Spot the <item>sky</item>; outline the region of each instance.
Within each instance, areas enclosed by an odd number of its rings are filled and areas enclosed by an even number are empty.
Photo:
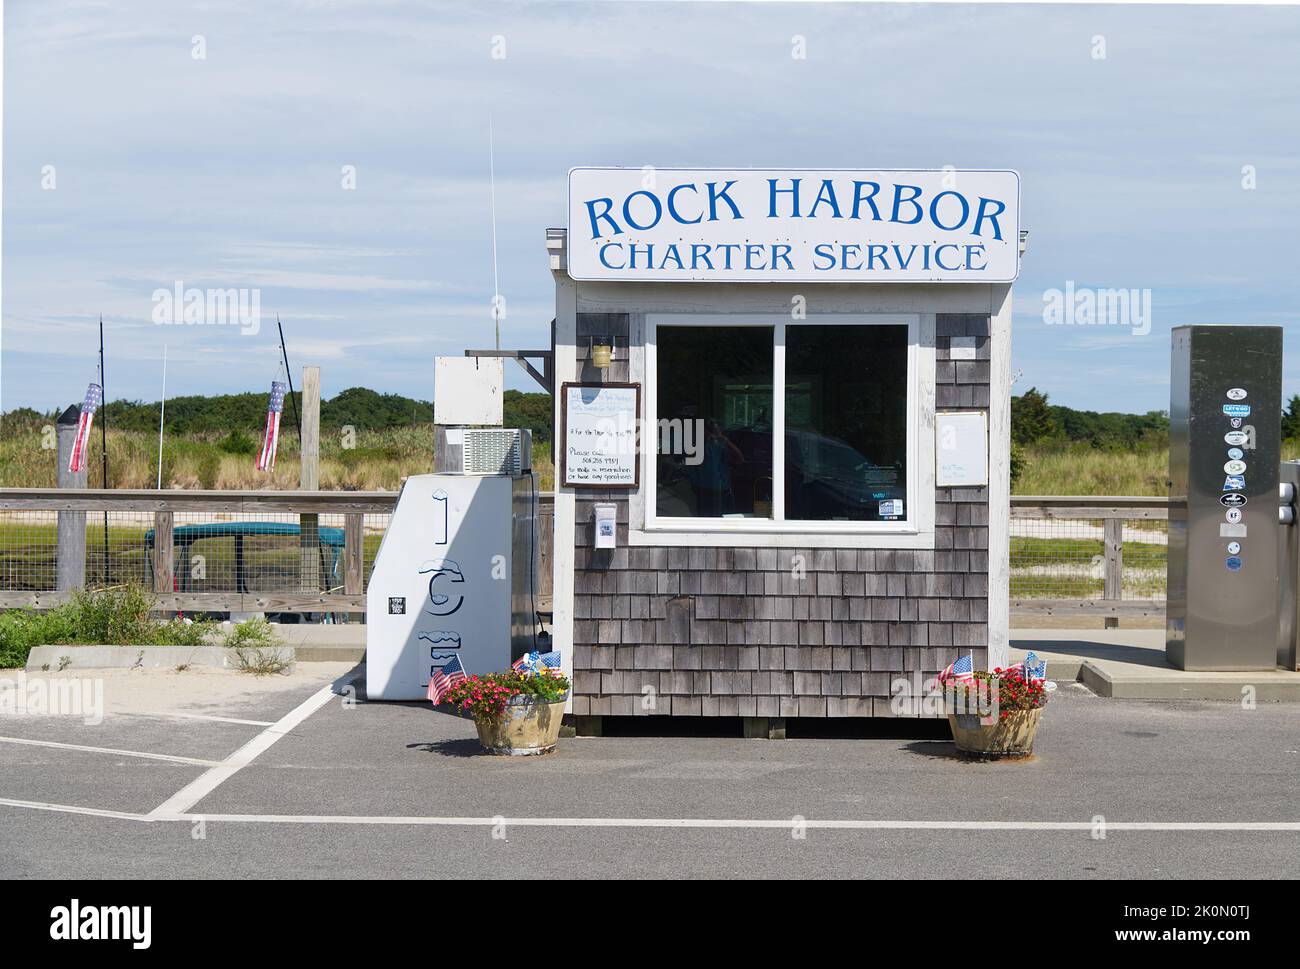
[[[104,316],[108,397],[157,400],[166,346],[168,395],[264,390],[279,371],[275,318],[283,322],[292,367],[319,364],[325,397],[356,385],[430,400],[434,357],[492,345],[493,254],[488,129],[492,126],[503,347],[545,347],[555,304],[544,229],[565,224],[566,172],[573,166],[878,168],[1013,168],[1021,172],[1021,223],[1030,235],[1014,297],[1013,392],[1035,386],[1069,407],[1138,412],[1168,408],[1169,328],[1185,323],[1248,323],[1286,326],[1285,394],[1300,393],[1300,8],[927,4],[499,3],[8,0],[4,16],[3,266],[0,407],[50,410],[80,399],[96,368],[98,316]],[[157,325],[154,292],[177,286],[256,292],[261,326]],[[1150,317],[1103,325],[1051,324],[1044,309],[1064,288],[1149,290]],[[507,387],[538,388],[513,364]]]

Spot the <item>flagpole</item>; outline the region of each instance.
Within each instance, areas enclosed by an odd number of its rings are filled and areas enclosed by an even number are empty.
[[[294,399],[294,391],[292,379],[282,327],[277,313],[277,327],[279,334],[282,355],[289,391],[289,397],[293,410],[299,441],[300,450],[302,442],[302,431],[296,403]]]
[[[162,376],[162,392],[160,404],[159,443],[159,450],[157,470],[157,489],[161,491],[164,431],[167,365],[167,346],[164,344],[164,352]]]
[[[104,334],[102,314],[99,315],[99,370],[102,405],[101,428],[101,463],[104,489],[109,488],[107,443],[106,432],[108,399],[106,391],[104,360]],[[108,586],[109,574],[109,556],[108,513],[106,508],[103,514],[104,557],[103,562],[103,575],[104,585]]]
[[[497,233],[495,195],[494,137],[491,117],[489,115],[489,157],[492,243],[493,277],[493,287],[492,308],[495,331],[496,349],[500,351],[500,294],[498,272],[497,245]]]

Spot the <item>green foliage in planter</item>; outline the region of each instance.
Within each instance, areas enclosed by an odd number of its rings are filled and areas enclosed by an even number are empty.
[[[1005,718],[1012,713],[1037,709],[1046,705],[1048,697],[1044,681],[1026,679],[1022,669],[1005,670],[998,668],[992,671],[975,671],[973,680],[962,682],[950,681],[944,685],[945,690],[955,691],[958,704],[965,703],[964,709],[974,710],[989,697],[995,697],[1000,718]]]
[[[445,696],[444,701],[471,715],[478,722],[490,722],[502,716],[510,700],[517,696],[524,696],[542,703],[553,703],[561,701],[568,695],[569,680],[557,671],[548,671],[536,674],[511,671],[480,676],[472,676],[452,687]]]

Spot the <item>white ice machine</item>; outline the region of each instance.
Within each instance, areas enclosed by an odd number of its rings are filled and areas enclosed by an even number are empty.
[[[431,474],[410,477],[405,482],[371,574],[367,594],[366,690],[370,700],[424,700],[432,673],[458,655],[468,674],[483,674],[507,669],[514,658],[535,647],[538,572],[537,479],[533,473],[509,475]]]

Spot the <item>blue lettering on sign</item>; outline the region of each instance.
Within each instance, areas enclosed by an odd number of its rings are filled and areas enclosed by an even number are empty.
[[[1006,212],[1007,202],[978,195],[969,197],[950,188],[928,197],[921,185],[897,183],[884,193],[878,181],[853,180],[851,199],[846,186],[829,177],[814,181],[815,188],[800,177],[768,178],[767,219],[848,219],[916,225],[925,220],[942,232],[965,232],[975,237],[1004,240],[1000,218]],[[680,182],[661,195],[655,188],[642,188],[629,193],[619,201],[608,196],[583,200],[592,241],[624,234],[627,229],[647,231],[667,219],[684,226],[724,220],[745,221],[745,216],[731,193],[738,181],[733,179],[722,182]],[[969,264],[986,248],[982,245],[965,251]],[[887,212],[882,212],[877,197],[888,194]]]
[[[1250,415],[1251,411],[1251,406],[1246,404],[1224,404],[1222,409],[1224,414],[1233,417],[1246,417]]]
[[[1234,572],[1242,570],[1243,562],[1239,556],[1231,556],[1226,559],[1226,566],[1228,570]]]

